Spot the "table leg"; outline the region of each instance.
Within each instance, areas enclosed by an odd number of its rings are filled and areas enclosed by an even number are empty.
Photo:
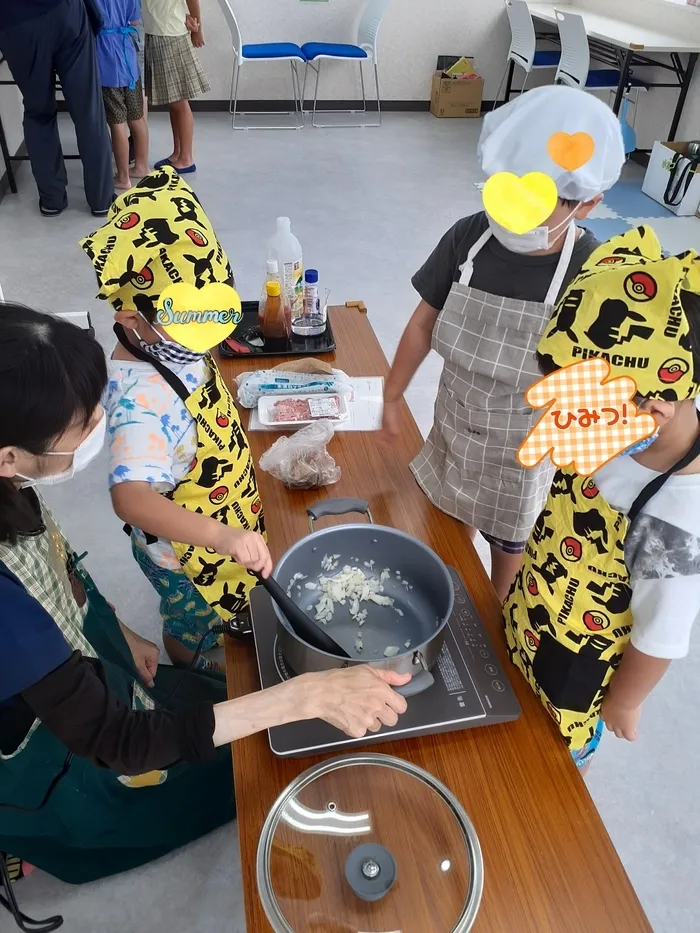
[[[11,156],[8,147],[3,123],[0,116],[0,148],[3,158],[10,189],[13,194],[16,194],[18,190],[14,173]]]
[[[507,103],[510,99],[514,74],[514,70],[515,64],[512,59],[509,64],[506,86],[504,100]]]
[[[631,61],[633,56],[633,49],[626,49],[621,65],[619,83],[617,88],[613,108],[614,113],[618,115],[620,110],[622,101],[628,80]]]
[[[668,137],[669,141],[675,140],[679,124],[694,72],[698,57],[698,53],[690,53],[679,95]]]

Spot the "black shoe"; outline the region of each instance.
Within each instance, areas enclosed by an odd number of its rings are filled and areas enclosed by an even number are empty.
[[[102,210],[91,210],[92,215],[98,218],[106,217],[109,212],[109,208]]]
[[[66,207],[54,208],[50,208],[43,206],[40,201],[39,205],[39,209],[41,214],[46,217],[52,217],[60,215]]]

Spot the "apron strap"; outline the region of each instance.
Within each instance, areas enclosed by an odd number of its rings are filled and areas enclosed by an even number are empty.
[[[469,250],[465,261],[461,269],[459,284],[467,286],[470,282],[474,270],[473,263],[474,259],[492,235],[490,228],[487,227],[483,234],[478,238]]]
[[[113,329],[119,343],[132,355],[140,361],[151,364],[179,397],[186,403],[190,395],[190,393],[183,383],[170,369],[140,348],[130,342],[127,337],[124,329],[121,324],[115,323]]]
[[[544,301],[545,307],[554,308],[569,267],[577,237],[577,229],[573,220],[567,232],[566,237],[552,281]],[[488,228],[472,246],[462,267],[459,284],[469,286],[474,270],[473,260],[493,234]]]
[[[572,221],[567,232],[566,238],[561,251],[559,261],[547,294],[544,301],[545,306],[553,309],[556,304],[559,293],[561,289],[569,267],[578,235],[576,224]]]
[[[650,500],[664,485],[671,476],[687,466],[700,455],[700,435],[687,454],[683,457],[666,472],[656,477],[644,487],[638,496],[634,501],[628,513],[628,519],[631,525],[644,507]]]

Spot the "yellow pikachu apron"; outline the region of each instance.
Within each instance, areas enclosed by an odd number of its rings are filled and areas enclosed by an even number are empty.
[[[628,519],[604,500],[592,478],[580,476],[571,471],[559,470],[555,475],[550,494],[527,543],[522,565],[503,607],[508,652],[552,716],[572,751],[582,749],[595,733],[604,691],[621,659],[632,629],[630,576],[624,559],[624,542],[629,524]]]
[[[191,394],[172,371],[128,341],[121,327],[117,325],[114,330],[120,342],[136,358],[152,365],[179,396],[196,423],[197,437],[197,455],[187,475],[168,496],[176,503],[187,510],[208,516],[226,525],[265,534],[264,516],[248,441],[241,425],[238,411],[213,359],[209,357],[210,378]],[[179,542],[171,542],[182,569],[206,601],[227,622],[248,606],[248,594],[258,581],[231,557],[219,555],[211,549]]]

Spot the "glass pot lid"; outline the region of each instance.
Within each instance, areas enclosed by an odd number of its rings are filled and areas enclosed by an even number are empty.
[[[483,860],[477,836],[467,814],[451,792],[426,771],[402,759],[379,754],[356,754],[325,761],[304,772],[284,790],[268,814],[258,843],[257,880],[262,903],[274,933],[463,933],[472,929],[483,890]]]

